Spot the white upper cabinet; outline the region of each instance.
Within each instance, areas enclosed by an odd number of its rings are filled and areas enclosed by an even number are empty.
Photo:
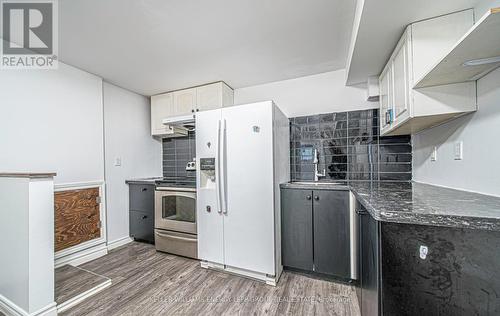
[[[181,116],[188,115],[192,113],[196,110],[196,103],[197,93],[196,88],[189,88],[191,89],[186,89],[173,92],[174,104],[174,116]]]
[[[196,112],[220,108],[223,107],[233,105],[233,90],[223,82],[218,82],[210,84],[157,95],[151,97],[151,127],[153,136],[170,136],[175,135],[179,136],[180,131],[163,124],[164,119],[178,116],[195,115]]]
[[[415,23],[407,27],[388,62],[380,76],[380,101],[381,135],[394,135],[411,134],[442,123],[462,115],[476,110],[476,82],[470,82],[414,89],[414,83],[422,77],[446,52],[473,24],[473,10],[467,10]]]
[[[171,116],[174,114],[173,101],[173,96],[170,92],[165,94],[156,95],[151,97],[151,123],[152,135],[159,135],[167,133],[167,128],[162,122],[162,118]]]

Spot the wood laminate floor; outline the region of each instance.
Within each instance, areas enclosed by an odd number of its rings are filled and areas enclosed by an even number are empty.
[[[81,268],[69,265],[65,265],[56,269],[55,270],[55,302],[59,305],[83,293],[93,289],[105,283],[109,282],[109,278],[85,270]]]
[[[112,251],[107,255],[81,266],[84,269],[112,279],[112,285],[96,295],[87,299],[78,305],[59,315],[183,315],[359,315],[359,308],[353,286],[315,279],[291,272],[284,272],[277,287],[268,286],[260,282],[216,271],[201,268],[199,261],[156,252],[155,248],[151,245],[134,242]]]

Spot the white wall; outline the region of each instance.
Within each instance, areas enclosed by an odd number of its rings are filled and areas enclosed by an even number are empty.
[[[416,181],[467,190],[487,194],[500,196],[500,150],[498,138],[500,134],[500,68],[478,80],[478,111],[445,124],[420,133],[413,136],[413,179]],[[458,141],[464,141],[464,160],[453,160],[454,144]],[[434,162],[429,161],[433,146],[438,146],[438,159]]]
[[[78,182],[101,181],[104,180],[102,82],[100,78],[59,62],[59,70],[32,70],[28,71],[12,70],[0,70],[0,171],[57,172],[55,184]]]
[[[161,143],[150,136],[150,104],[147,98],[105,82],[103,87],[104,101],[105,160],[105,169],[107,205],[107,227],[108,243],[121,238],[129,236],[128,205],[128,187],[125,183],[126,179],[142,177],[161,176]],[[115,158],[121,158],[121,166],[114,166]]]
[[[345,69],[304,77],[237,89],[234,92],[234,100],[235,104],[239,104],[263,101],[268,100],[273,100],[288,117],[292,117],[324,113],[366,109],[378,108],[378,102],[370,102],[366,101],[366,91],[365,87],[345,86]]]
[[[500,132],[500,68],[477,81],[478,111],[440,126],[427,130],[413,136],[413,180],[438,185],[493,195],[500,196],[500,149],[497,145]],[[483,0],[478,3],[474,10],[476,21],[489,9],[500,6],[500,0]],[[458,141],[463,141],[464,147],[464,160],[454,160],[454,144]],[[434,162],[430,162],[430,155],[435,145],[438,149],[438,159]]]

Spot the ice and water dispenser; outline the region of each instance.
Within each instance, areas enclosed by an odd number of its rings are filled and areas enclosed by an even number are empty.
[[[215,183],[216,179],[215,170],[215,158],[200,158],[200,188],[205,189],[215,189]]]

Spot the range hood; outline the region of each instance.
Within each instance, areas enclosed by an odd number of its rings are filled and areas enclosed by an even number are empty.
[[[182,129],[186,131],[194,131],[195,129],[195,118],[193,114],[190,115],[180,116],[166,118],[162,120],[162,124],[176,129]]]

